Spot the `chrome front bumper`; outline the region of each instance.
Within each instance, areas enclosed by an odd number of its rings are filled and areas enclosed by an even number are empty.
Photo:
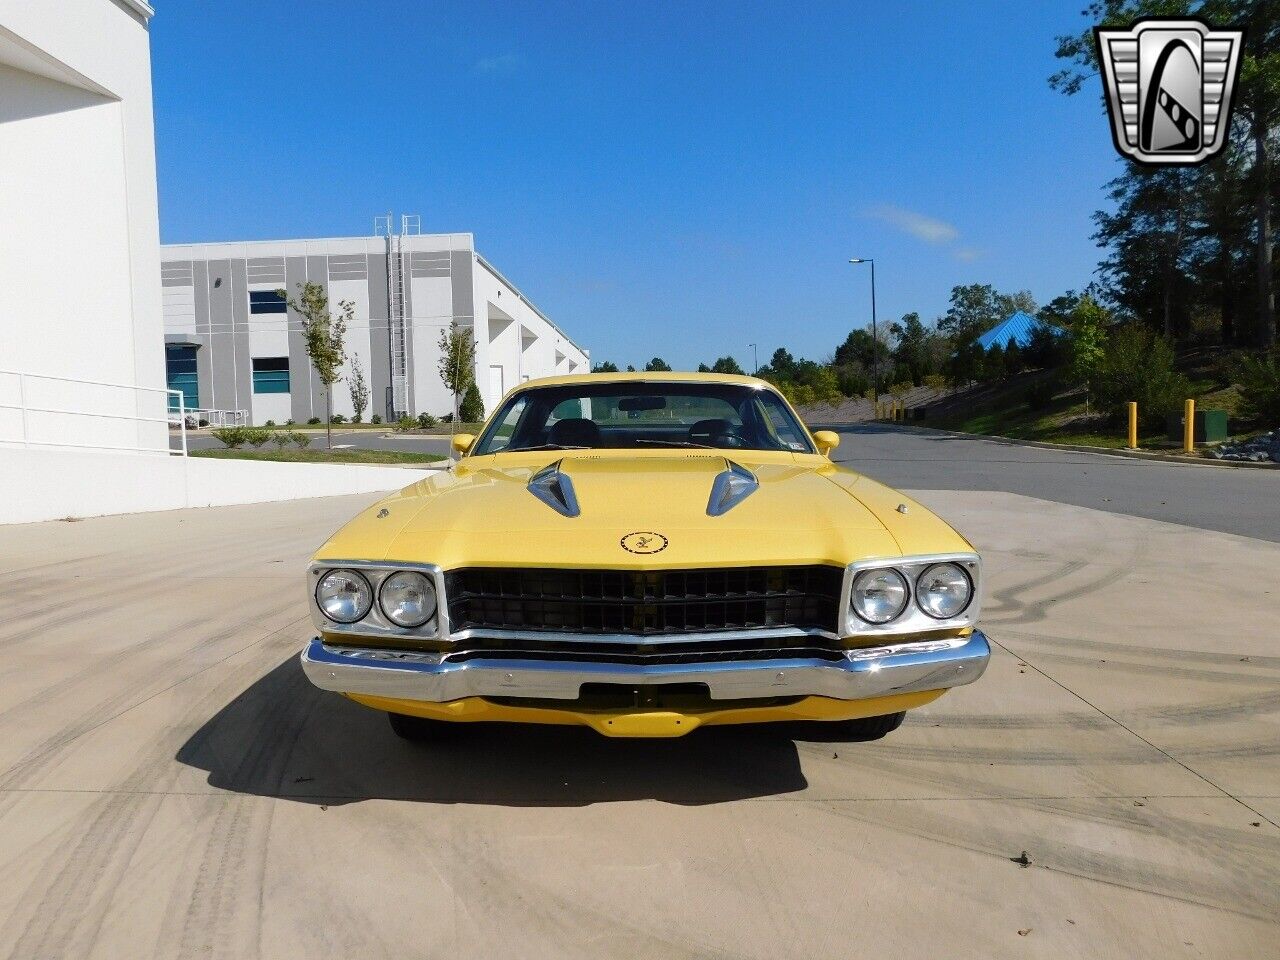
[[[302,668],[311,682],[322,689],[360,695],[443,703],[468,697],[489,697],[578,700],[584,683],[645,687],[660,684],[705,684],[713,701],[796,696],[815,696],[854,700],[954,687],[974,682],[983,674],[991,654],[985,634],[975,629],[968,637],[910,642],[848,650],[841,661],[805,658],[653,665],[491,658],[449,662],[447,654],[330,646],[314,638],[301,654]]]

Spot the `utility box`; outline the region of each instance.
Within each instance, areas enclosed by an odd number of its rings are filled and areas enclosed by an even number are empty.
[[[1222,410],[1196,410],[1194,421],[1194,442],[1198,444],[1221,442],[1228,439],[1228,413]],[[1182,441],[1185,417],[1181,414],[1171,414],[1167,419],[1167,439]]]

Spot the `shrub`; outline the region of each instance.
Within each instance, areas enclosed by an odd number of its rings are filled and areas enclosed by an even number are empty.
[[[291,418],[286,420],[284,426],[291,427],[295,425],[295,420]]]
[[[888,389],[890,395],[899,400],[903,399],[913,388],[913,384],[908,381],[901,381],[891,385]]]
[[[928,374],[923,377],[922,384],[929,389],[937,391],[945,391],[950,385],[949,379],[945,375],[939,374]]]
[[[267,428],[274,428],[277,426],[276,422],[272,419],[268,419],[264,425]]]
[[[342,424],[348,421],[344,414],[333,414],[330,419],[330,424]]]
[[[292,441],[295,433],[291,431],[280,430],[273,432],[270,440],[276,445],[277,449],[282,451],[284,447]]]
[[[436,417],[428,413],[420,413],[417,419],[418,426],[423,429],[427,429],[436,426],[438,422]]]
[[[1058,391],[1058,384],[1055,379],[1047,377],[1036,382],[1029,387],[1025,395],[1025,400],[1029,408],[1034,411],[1043,410],[1051,404]]]
[[[312,417],[307,421],[308,425],[318,425],[321,423],[321,419],[318,417]]]
[[[440,418],[442,423],[452,423],[454,418],[452,413],[446,413]]]
[[[242,427],[225,427],[212,430],[211,434],[228,448],[233,449],[237,448],[246,442],[246,428]]]
[[[313,438],[309,434],[299,431],[292,431],[289,435],[290,440],[300,448],[307,448],[311,443]]]
[[[1243,355],[1238,359],[1236,376],[1239,386],[1242,401],[1241,410],[1244,415],[1259,422],[1266,427],[1280,425],[1280,351],[1273,351],[1269,354],[1259,355]]]
[[[256,448],[260,448],[270,440],[273,432],[263,427],[253,427],[251,428],[243,428],[244,432],[244,441]]]
[[[378,414],[375,414],[371,416],[370,422],[373,424],[382,424],[383,420],[382,416]]]
[[[209,426],[209,420],[202,418],[199,421],[199,427],[205,427]]]
[[[1184,377],[1173,369],[1174,353],[1170,343],[1147,328],[1132,324],[1120,328],[1111,333],[1095,371],[1092,387],[1100,407],[1118,418],[1123,415],[1124,405],[1131,400],[1138,403],[1140,422],[1148,429],[1160,428],[1168,415],[1181,410],[1185,399],[1190,395],[1190,385]]]
[[[459,410],[460,419],[464,422],[473,423],[483,421],[485,414],[483,403],[476,383],[472,381],[468,386],[463,396]]]
[[[398,432],[407,432],[413,429],[417,426],[417,421],[408,415],[404,415],[398,419],[393,428]]]
[[[355,414],[351,419],[352,424],[359,424],[363,422],[363,418],[361,414]]]

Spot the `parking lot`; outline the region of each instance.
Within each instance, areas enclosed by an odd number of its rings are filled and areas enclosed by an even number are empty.
[[[5,652],[0,709],[0,956],[45,957],[851,957],[1236,958],[1274,955],[1280,935],[1280,659],[1274,644],[1280,562],[1275,471],[1232,471],[1230,496],[1196,505],[1203,469],[991,446],[933,444],[871,429],[846,435],[841,457],[905,487],[967,534],[985,556],[985,625],[997,649],[985,678],[909,715],[902,729],[878,743],[831,742],[820,728],[711,728],[674,741],[615,741],[570,728],[471,728],[444,745],[411,745],[393,738],[382,716],[309,686],[295,659],[309,633],[300,571],[315,545],[372,497],[337,498],[8,527],[0,531],[0,648]],[[1108,480],[1064,476],[1123,469]]]

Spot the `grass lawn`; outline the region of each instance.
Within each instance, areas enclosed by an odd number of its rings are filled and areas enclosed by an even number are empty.
[[[1020,392],[1016,390],[972,409],[926,420],[927,426],[977,434],[1054,443],[1117,449],[1127,447],[1127,424],[1109,422],[1106,418],[1087,414],[1082,390],[1059,393],[1048,405],[1032,410]],[[1234,421],[1237,416],[1240,400],[1238,389],[1233,386],[1223,387],[1212,382],[1192,380],[1192,385],[1198,409],[1225,409]],[[1152,451],[1177,453],[1181,451],[1181,440],[1171,440],[1160,432],[1139,434],[1139,448]],[[1253,435],[1257,430],[1241,431],[1237,428],[1234,435],[1238,439]]]
[[[270,449],[265,448],[207,449],[190,451],[190,456],[228,459],[307,463],[364,464],[414,464],[438,462],[447,459],[439,454],[355,449],[327,450],[323,448],[302,448]]]
[[[1071,444],[1109,448],[1127,447],[1127,427],[1123,424],[1110,425],[1103,417],[1087,416],[1083,395],[1078,392],[1056,396],[1047,406],[1034,410],[1024,401],[1010,402],[1010,398],[1005,398],[1006,405],[962,412],[925,421],[924,425],[963,432],[1052,443]],[[1163,434],[1139,435],[1139,445],[1146,449],[1175,449],[1178,444],[1165,438]]]

